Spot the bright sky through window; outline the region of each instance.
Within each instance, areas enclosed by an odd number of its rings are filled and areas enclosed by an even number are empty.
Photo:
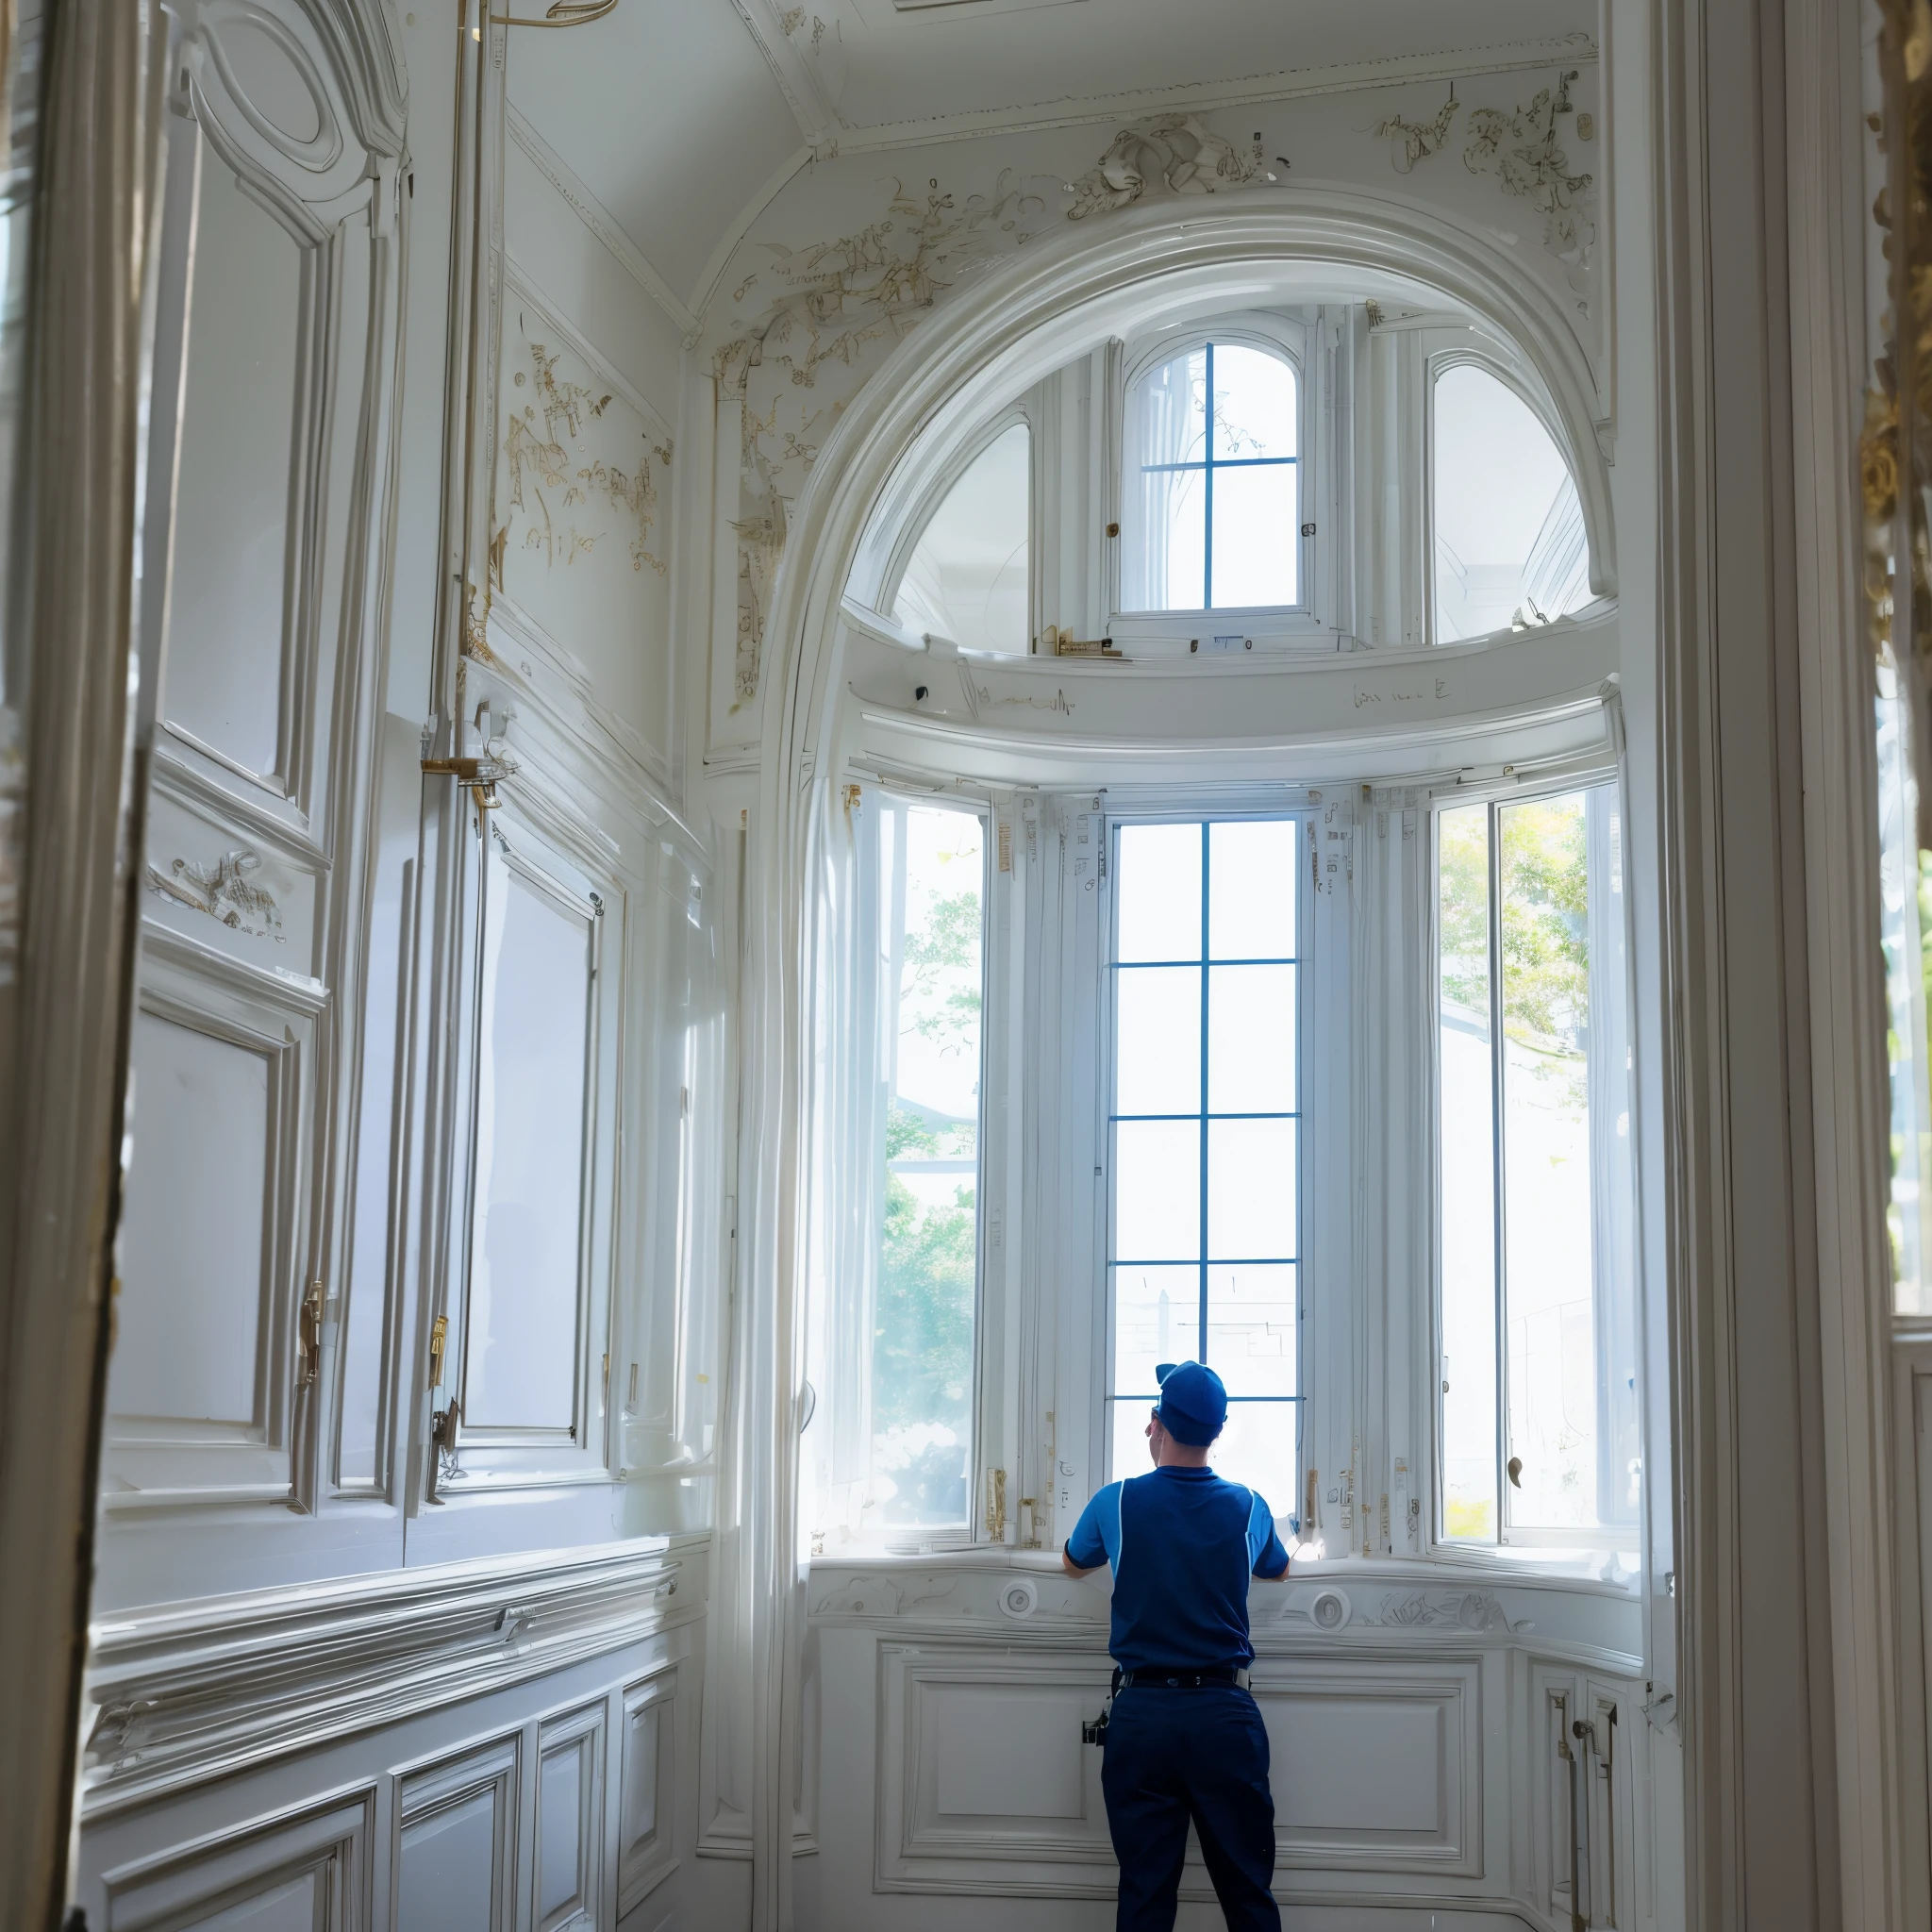
[[[1211,1364],[1232,1398],[1227,1427],[1211,1458],[1224,1474],[1259,1489],[1278,1516],[1293,1513],[1297,1427],[1298,1084],[1297,821],[1275,818],[1124,825],[1117,836],[1113,966],[1112,1229],[1109,1252],[1113,1337],[1108,1379],[1113,1475],[1136,1474],[1147,1462],[1141,1433],[1158,1392],[1157,1363],[1192,1357]]]
[[[881,1071],[885,1091],[873,1362],[871,1508],[883,1525],[953,1526],[966,1523],[978,1255],[977,1182],[980,1105],[984,842],[982,821],[972,812],[887,800],[877,813]]]
[[[895,605],[896,614],[915,631],[941,636],[967,649],[1023,654],[1029,645],[1030,438],[1025,423],[1013,423],[995,437],[960,475],[925,525],[904,572]]]
[[[1297,373],[1282,357],[1247,344],[1206,343],[1185,351],[1143,375],[1128,397],[1123,490],[1122,608],[1127,612],[1294,606],[1300,595]]]
[[[1523,399],[1487,370],[1458,363],[1442,372],[1434,384],[1432,420],[1435,642],[1448,642],[1546,623],[1589,601],[1588,555],[1580,502],[1564,459],[1543,425]]]

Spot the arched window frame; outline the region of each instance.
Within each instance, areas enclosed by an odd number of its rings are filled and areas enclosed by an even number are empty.
[[[1430,330],[1431,336],[1450,336],[1447,346],[1425,348],[1423,377],[1422,558],[1423,610],[1426,640],[1432,646],[1443,641],[1436,637],[1436,600],[1435,403],[1438,381],[1457,367],[1475,367],[1498,381],[1529,409],[1547,433],[1581,499],[1577,457],[1552,401],[1504,343],[1466,328],[1453,332]],[[1586,543],[1590,541],[1589,523],[1585,520]],[[1450,640],[1454,642],[1470,642],[1474,640]]]
[[[1202,652],[1208,650],[1208,636],[1238,632],[1259,647],[1332,640],[1331,589],[1334,517],[1322,515],[1331,474],[1332,414],[1324,358],[1309,351],[1319,325],[1270,311],[1241,311],[1207,318],[1134,340],[1122,347],[1108,400],[1108,507],[1104,581],[1109,633],[1120,642],[1199,633]],[[1288,363],[1296,376],[1299,556],[1297,578],[1301,598],[1292,606],[1230,607],[1210,611],[1124,612],[1122,608],[1123,514],[1125,492],[1127,404],[1136,385],[1154,368],[1208,342],[1256,347]]]
[[[993,443],[1017,423],[1028,430],[1028,564],[1027,616],[1028,650],[1035,648],[1041,628],[1041,591],[1042,549],[1041,425],[1037,391],[1029,391],[983,424],[946,460],[920,500],[916,514],[908,520],[893,545],[884,581],[888,588],[878,606],[882,613],[895,613],[905,573],[917,547],[932,520],[964,475]]]

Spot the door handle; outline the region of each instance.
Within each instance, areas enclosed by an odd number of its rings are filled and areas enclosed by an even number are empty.
[[[1520,1456],[1511,1456],[1507,1462],[1507,1473],[1511,1486],[1522,1488],[1521,1475],[1524,1461]]]

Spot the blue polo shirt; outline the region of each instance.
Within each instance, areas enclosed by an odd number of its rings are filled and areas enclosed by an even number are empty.
[[[1067,1556],[1082,1569],[1110,1563],[1113,1573],[1110,1654],[1123,1670],[1245,1668],[1253,1659],[1247,1607],[1249,1575],[1278,1578],[1290,1564],[1265,1500],[1252,1490],[1224,1480],[1210,1468],[1166,1465],[1105,1487],[1090,1500],[1066,1545]]]

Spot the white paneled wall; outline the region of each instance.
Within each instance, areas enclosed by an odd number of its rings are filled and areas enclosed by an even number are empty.
[[[634,250],[507,100],[510,41],[374,0],[172,4],[141,615],[149,792],[128,1182],[84,1746],[79,1896],[91,1926],[548,1931],[699,1924],[696,1794],[717,1425],[727,958],[714,842],[683,806],[672,625],[672,476],[682,358]],[[440,471],[453,572],[400,492]],[[450,340],[447,392],[432,356],[404,410],[402,341]],[[425,759],[490,758],[488,790]]]
[[[686,1890],[675,1847],[696,1838],[695,1788],[677,1774],[696,1750],[706,1557],[702,1542],[613,1556],[595,1582],[528,1564],[508,1600],[500,1568],[475,1565],[470,1577],[375,1590],[278,1593],[273,1601],[228,1600],[173,1616],[164,1635],[104,1641],[103,1668],[121,1700],[96,1728],[87,1784],[83,1905],[95,1927],[351,1928],[359,1932],[559,1932],[562,1927],[654,1929],[677,1918]]]
[[[1342,1928],[1453,1912],[1457,1926],[1525,1925],[1573,1932],[1572,1898],[1589,1927],[1642,1927],[1656,1908],[1637,1890],[1650,1849],[1635,1809],[1633,1769],[1646,1750],[1639,1604],[1628,1591],[1578,1578],[1456,1588],[1433,1565],[1354,1561],[1253,1588],[1254,1693],[1270,1733],[1276,1821],[1276,1892],[1303,1925]],[[1001,1924],[1041,1929],[1110,1924],[1116,1870],[1100,1786],[1101,1753],[1080,1737],[1108,1691],[1106,1576],[1070,1581],[1050,1557],[964,1554],[813,1564],[808,1600],[814,1672],[806,1751],[817,1760],[811,1829],[819,1855],[800,1882],[801,1932],[887,1932],[980,1924],[994,1898]],[[1183,1910],[1219,1924],[1196,1845],[1182,1881]]]

